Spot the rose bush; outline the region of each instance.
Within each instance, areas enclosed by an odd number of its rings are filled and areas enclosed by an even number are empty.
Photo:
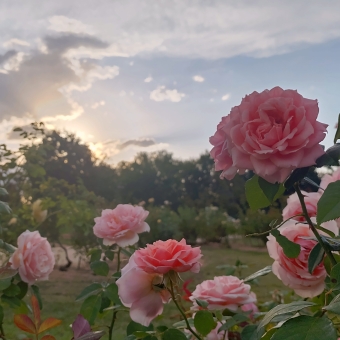
[[[279,86],[270,90],[266,90],[260,93],[254,92],[244,98],[239,106],[233,107],[229,115],[224,117],[218,125],[216,133],[210,139],[210,143],[214,146],[210,153],[215,161],[215,171],[222,171],[221,178],[232,179],[237,172],[243,173],[247,170],[251,170],[269,182],[273,183],[278,182],[282,183],[291,173],[295,169],[314,165],[317,158],[324,154],[324,150],[319,143],[324,139],[327,125],[316,121],[319,111],[317,100],[312,100],[302,97],[297,91],[289,90],[283,90]]]

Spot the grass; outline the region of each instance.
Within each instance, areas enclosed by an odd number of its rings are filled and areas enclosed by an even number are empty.
[[[75,302],[75,298],[81,291],[86,286],[95,281],[101,281],[100,278],[92,275],[89,270],[82,269],[78,270],[72,268],[67,272],[54,271],[51,276],[49,281],[39,283],[40,289],[44,304],[42,312],[42,318],[55,317],[63,320],[62,325],[50,331],[50,334],[54,335],[57,340],[70,340],[72,337],[70,326],[79,312],[81,303]],[[268,265],[272,264],[272,259],[269,258],[267,252],[255,251],[246,251],[231,249],[227,249],[220,246],[209,245],[211,246],[202,246],[202,251],[204,255],[202,268],[199,274],[187,273],[183,275],[183,279],[191,279],[194,281],[189,285],[189,289],[193,290],[197,284],[204,280],[213,278],[215,276],[225,275],[227,269],[219,269],[215,266],[222,265],[234,265],[237,260],[248,265],[248,268],[242,269],[241,276],[244,277]],[[252,289],[257,295],[259,303],[262,303],[271,299],[271,295],[270,291],[284,289],[281,283],[272,273],[259,279],[259,285],[253,285]],[[25,339],[25,334],[13,326],[13,313],[5,314],[4,325],[7,340]],[[114,339],[119,340],[124,339],[126,332],[126,327],[129,321],[128,313],[119,313],[115,324],[114,333]],[[168,305],[165,305],[164,316],[161,320],[156,320],[155,325],[164,324],[169,326],[178,321],[178,312],[175,308],[173,302]],[[97,325],[109,325],[112,317],[112,311],[98,319]],[[190,303],[185,306],[190,309]],[[103,339],[108,339],[107,334]]]

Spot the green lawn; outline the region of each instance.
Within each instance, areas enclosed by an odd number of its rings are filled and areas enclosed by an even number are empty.
[[[81,304],[74,301],[76,296],[80,293],[83,288],[95,281],[101,281],[98,277],[94,276],[87,270],[83,269],[77,270],[72,268],[67,272],[54,271],[49,281],[39,283],[40,289],[44,303],[44,307],[42,313],[42,318],[53,317],[59,318],[63,320],[63,324],[50,332],[55,336],[57,340],[70,340],[72,336],[70,325],[73,321],[79,312]],[[273,263],[266,252],[233,250],[217,246],[202,246],[203,258],[203,266],[199,274],[189,274],[183,275],[183,279],[193,278],[193,281],[189,287],[192,291],[196,285],[206,279],[225,274],[226,269],[217,269],[216,266],[220,265],[229,264],[233,265],[238,260],[248,265],[248,268],[242,269],[242,276],[244,277],[268,265]],[[256,293],[260,303],[270,300],[271,294],[270,292],[276,289],[283,289],[281,282],[272,274],[259,279],[259,285],[254,285],[252,290]],[[25,337],[23,333],[15,328],[12,323],[13,318],[13,314],[9,313],[5,318],[5,327],[6,339],[11,340],[23,339]],[[115,334],[114,339],[119,340],[124,338],[126,326],[128,322],[128,317],[127,313],[118,313],[118,317],[115,325]],[[155,323],[170,325],[178,320],[178,314],[175,309],[173,303],[165,306],[164,318],[161,320],[156,320]],[[109,325],[110,321],[111,313],[98,320],[98,324],[103,325]],[[105,335],[102,339],[109,339]],[[191,305],[187,304],[188,310]]]

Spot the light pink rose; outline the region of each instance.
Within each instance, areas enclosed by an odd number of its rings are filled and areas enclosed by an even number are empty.
[[[245,304],[241,306],[241,310],[245,312],[250,311],[251,311],[250,315],[249,315],[252,320],[254,317],[254,313],[258,313],[259,311],[259,310],[256,304],[257,300],[256,294],[254,292],[250,292],[250,294],[254,299],[255,300],[254,302]]]
[[[135,262],[140,268],[149,273],[157,273],[164,274],[172,270],[176,272],[182,272],[191,271],[195,273],[199,272],[201,265],[199,261],[202,256],[200,247],[196,247],[192,248],[189,244],[188,246],[184,238],[180,242],[171,239],[166,241],[157,241],[152,244],[148,244],[145,248],[140,249],[135,252]]]
[[[147,273],[137,266],[135,262],[135,253],[130,258],[128,263],[122,270],[122,276],[117,280],[118,294],[122,302],[125,306],[130,308],[130,316],[132,320],[146,326],[148,326],[154,318],[163,313],[163,304],[168,302],[171,297],[170,294],[163,284],[163,275],[155,273],[153,274]]]
[[[293,193],[295,194],[290,195],[287,201],[287,205],[282,212],[283,220],[287,220],[289,218],[302,213],[302,208],[297,193]],[[303,195],[305,196],[304,199],[308,214],[312,221],[312,222],[316,222],[317,204],[322,195],[318,192],[309,193],[302,191]],[[337,236],[339,232],[339,225],[337,225],[335,221],[329,221],[322,224],[321,226],[333,232]],[[307,220],[302,216],[294,217],[292,220],[303,222]]]
[[[279,230],[281,234],[285,236],[291,241],[300,245],[301,249],[299,256],[296,258],[288,258],[284,253],[282,248],[277,242],[274,236],[268,236],[267,248],[270,256],[274,261],[272,268],[273,273],[287,286],[294,290],[296,294],[304,298],[309,298],[314,297],[322,293],[325,287],[324,281],[327,274],[322,261],[315,269],[311,275],[308,271],[308,257],[311,251],[317,242],[306,238],[315,236],[308,225],[292,221],[288,221]]]
[[[38,231],[31,232],[27,230],[20,235],[17,241],[18,247],[9,260],[13,269],[18,269],[21,280],[31,285],[35,283],[36,280],[48,280],[49,275],[53,270],[55,263],[55,259],[50,245],[46,238],[41,237]]]
[[[318,144],[324,139],[327,125],[316,121],[319,110],[317,100],[304,99],[297,91],[289,90],[283,90],[279,86],[270,90],[266,90],[260,93],[255,92],[243,98],[240,105],[232,108],[230,114],[222,119],[218,125],[216,133],[210,139],[210,143],[214,146],[210,154],[214,158],[216,171],[222,170],[221,178],[232,179],[238,171],[242,175],[247,169],[253,171],[259,176],[272,183],[284,181],[294,169],[313,165],[318,157],[324,154],[323,148]]]
[[[196,286],[196,288],[189,299],[193,302],[193,307],[190,309],[196,310],[200,309],[195,299],[203,300],[209,303],[207,308],[210,310],[222,310],[227,308],[232,311],[236,311],[241,306],[250,303],[256,302],[256,297],[250,294],[251,287],[235,276],[220,276],[215,278],[212,280],[207,280]]]
[[[325,190],[330,183],[340,180],[340,167],[331,174],[325,174],[321,179],[320,187],[324,190],[319,190],[320,194],[324,193],[322,192]]]
[[[129,204],[119,204],[114,210],[107,209],[103,210],[101,216],[94,219],[95,225],[92,230],[96,236],[103,239],[103,244],[108,245],[117,244],[122,247],[135,244],[139,239],[138,233],[149,232],[151,227],[144,221],[149,213],[139,206],[133,206]]]

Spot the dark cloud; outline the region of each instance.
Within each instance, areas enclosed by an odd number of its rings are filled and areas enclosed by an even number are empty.
[[[96,65],[79,60],[79,65],[84,71],[81,75],[77,75],[73,69],[71,63],[64,55],[68,50],[83,47],[94,49],[101,49],[107,47],[106,43],[92,36],[88,36],[73,34],[63,34],[65,35],[47,37],[43,40],[47,47],[47,52],[35,50],[28,56],[26,56],[20,65],[18,71],[9,72],[5,74],[0,73],[0,121],[14,116],[18,117],[29,116],[33,119],[38,120],[45,116],[68,115],[72,109],[72,103],[60,92],[60,88],[71,83],[77,84],[81,84],[87,72]],[[10,50],[0,57],[0,62],[7,60],[15,55],[16,51]]]
[[[8,51],[2,55],[0,55],[0,65],[2,64],[16,55],[17,55],[18,52],[14,50],[10,50]]]
[[[145,139],[132,139],[125,142],[116,146],[120,150],[122,150],[126,148],[131,145],[142,147],[148,147],[156,144],[155,140],[147,138]]]

